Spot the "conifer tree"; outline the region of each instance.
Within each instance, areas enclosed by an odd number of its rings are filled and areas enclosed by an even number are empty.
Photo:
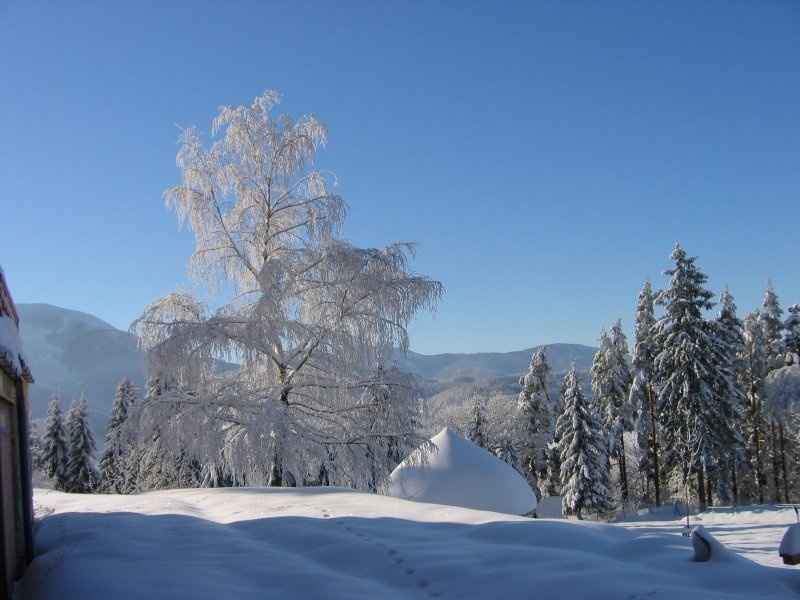
[[[534,352],[527,372],[518,380],[521,390],[518,397],[517,408],[522,417],[521,436],[522,469],[531,484],[538,487],[539,478],[545,476],[546,466],[546,444],[552,421],[551,404],[548,394],[548,381],[550,370],[546,355],[546,347],[540,347]]]
[[[794,304],[787,309],[788,314],[784,323],[784,345],[786,352],[796,355],[791,359],[795,363],[800,360],[800,305]]]
[[[42,441],[39,435],[36,422],[29,419],[28,426],[28,445],[30,460],[30,465],[32,470],[38,470],[42,469],[43,463],[43,450]]]
[[[771,371],[783,366],[783,355],[784,351],[783,340],[783,332],[784,326],[782,316],[783,314],[777,294],[775,292],[771,281],[768,281],[765,291],[763,303],[762,318],[762,323],[766,344],[767,374]]]
[[[547,445],[545,453],[546,466],[545,470],[545,474],[539,484],[539,488],[543,497],[548,497],[562,494],[561,493],[562,486],[561,481],[561,462],[559,449],[561,433],[558,428],[558,421],[564,413],[564,405],[563,400],[565,391],[562,379],[562,387],[561,392],[556,399],[556,403],[553,411],[555,419],[555,426],[552,427],[552,439]]]
[[[423,441],[416,433],[419,428],[419,408],[412,376],[400,370],[386,367],[379,360],[364,383],[360,401],[364,408],[364,418],[358,421],[352,435],[352,439],[362,439],[370,475],[368,483],[368,490],[376,491],[391,472],[413,448]],[[403,432],[401,436],[392,434],[398,429]],[[327,469],[335,466],[331,464],[323,466]],[[335,462],[335,455],[332,455],[331,463]]]
[[[741,434],[745,395],[741,386],[742,374],[745,368],[743,359],[744,345],[742,322],[737,316],[734,298],[726,285],[720,297],[720,309],[714,324],[716,331],[716,365],[715,373],[716,379],[713,389],[716,395],[715,405],[723,417],[711,422],[722,427],[711,437],[712,447],[709,452],[707,495],[706,501],[711,504],[713,488],[717,498],[727,503],[733,500],[730,483],[734,483],[734,488],[738,485],[735,479],[735,474],[744,463],[744,440]],[[738,489],[733,490],[738,497]]]
[[[60,398],[57,392],[51,396],[42,442],[43,447],[42,456],[42,466],[45,473],[52,479],[54,489],[64,491],[66,486],[67,478],[69,448],[66,428],[60,405]]]
[[[783,325],[783,312],[771,281],[768,281],[764,297],[761,319],[766,345],[767,376],[773,371],[784,366]],[[775,419],[770,417],[767,421],[769,440],[770,460],[771,464],[773,501],[777,503],[781,502],[781,473],[780,464],[781,460],[780,439],[782,434],[780,425]]]
[[[135,386],[129,378],[125,377],[119,383],[117,387],[106,433],[105,444],[100,463],[103,488],[106,492],[115,493],[129,493],[133,490],[130,474],[130,463],[132,447],[123,427],[128,416],[128,412],[136,400],[137,395]]]
[[[562,505],[565,514],[573,514],[582,520],[584,511],[600,514],[607,514],[612,509],[608,487],[609,473],[606,436],[604,432],[601,417],[582,391],[576,367],[574,361],[564,380],[564,409],[557,422],[558,447],[561,461]]]
[[[743,322],[744,364],[741,387],[745,392],[745,405],[743,413],[743,434],[745,439],[752,476],[752,485],[755,492],[755,499],[760,505],[765,502],[766,485],[767,481],[765,465],[766,461],[766,439],[768,428],[762,408],[766,397],[764,386],[767,370],[767,352],[761,313],[755,311],[747,315]]]
[[[633,379],[631,387],[631,403],[636,406],[639,417],[637,421],[636,430],[637,442],[643,453],[643,459],[639,466],[646,475],[648,494],[650,482],[653,482],[654,500],[656,507],[661,505],[660,483],[661,475],[660,467],[658,422],[656,416],[656,397],[653,389],[654,361],[657,351],[653,336],[656,320],[654,314],[654,296],[650,282],[646,281],[638,297],[632,365],[633,371]]]
[[[622,501],[624,506],[628,499],[628,486],[625,456],[624,434],[633,430],[633,419],[634,415],[629,402],[631,379],[626,357],[628,351],[626,338],[622,330],[621,321],[617,321],[609,332],[601,331],[600,346],[595,356],[591,370],[591,385],[597,409],[601,416],[608,441],[608,456],[616,459],[619,469]]]
[[[472,397],[470,407],[470,427],[467,437],[476,444],[484,449],[488,449],[489,443],[488,437],[486,432],[485,405],[485,400],[481,395],[476,392]]]
[[[671,255],[675,267],[664,272],[670,277],[670,287],[659,295],[658,303],[664,306],[664,314],[655,324],[654,335],[659,351],[654,362],[656,379],[660,386],[657,408],[667,443],[667,462],[671,466],[675,486],[688,486],[691,473],[697,475],[697,493],[699,504],[704,509],[706,505],[706,474],[716,449],[734,440],[732,423],[725,407],[720,405],[716,387],[722,380],[717,349],[716,327],[703,317],[703,311],[713,308],[712,293],[703,287],[707,278],[695,265],[696,257],[689,257],[678,244]]]
[[[88,419],[88,407],[85,395],[82,394],[71,403],[66,422],[69,449],[66,491],[73,493],[90,493],[96,491],[99,486],[100,480],[95,458],[95,443]]]
[[[141,416],[144,402],[136,402],[128,406],[129,413],[125,423],[125,430],[130,425],[136,433],[130,461],[126,461],[126,486],[137,492],[168,488],[187,488],[196,487],[201,484],[208,487],[228,486],[235,483],[244,484],[245,480],[237,481],[232,480],[228,472],[217,468],[213,463],[202,466],[186,454],[180,444],[180,440],[174,436],[165,436],[164,431],[170,431],[183,408],[179,405],[164,402],[165,409],[162,414],[163,420],[157,423],[148,423],[147,427],[141,427]],[[150,375],[148,380],[145,398],[151,405],[159,401],[161,396],[170,393],[179,387],[175,380],[159,375]],[[197,429],[195,435],[203,435],[203,430]]]

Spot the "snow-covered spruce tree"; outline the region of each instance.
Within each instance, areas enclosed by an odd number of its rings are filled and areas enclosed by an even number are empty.
[[[626,357],[628,353],[627,341],[622,329],[621,321],[618,320],[607,333],[604,329],[600,337],[600,346],[594,358],[591,370],[591,383],[595,404],[601,416],[608,443],[608,457],[616,459],[619,472],[622,504],[628,504],[628,486],[624,434],[634,430],[634,411],[629,401],[631,382],[631,376]]]
[[[770,279],[765,289],[761,322],[763,327],[766,345],[767,372],[782,367],[784,363],[784,356],[783,333],[784,325],[782,316],[783,314],[778,297]]]
[[[133,487],[130,475],[130,462],[133,448],[128,436],[123,428],[130,409],[137,399],[137,394],[135,386],[129,378],[125,377],[119,383],[116,390],[106,433],[104,450],[101,456],[100,465],[102,485],[104,491],[111,493],[123,494],[133,492]]]
[[[755,311],[747,315],[743,322],[744,360],[744,368],[740,384],[746,395],[742,427],[747,449],[751,475],[749,479],[753,484],[749,486],[745,485],[745,491],[749,487],[753,491],[747,495],[759,504],[764,504],[767,482],[766,469],[768,444],[767,439],[768,425],[763,410],[766,394],[764,386],[767,372],[767,353],[761,314]]]
[[[561,462],[560,473],[562,484],[562,505],[564,513],[582,519],[584,511],[604,515],[612,510],[608,486],[609,476],[608,444],[600,415],[582,391],[574,362],[564,379],[564,409],[557,422],[558,448]]]
[[[761,323],[763,328],[766,347],[767,375],[772,371],[782,367],[784,363],[783,326],[783,311],[780,306],[779,300],[770,280],[768,281],[765,291],[761,316]],[[770,442],[769,451],[771,461],[772,485],[772,500],[777,503],[782,501],[781,495],[782,483],[781,485],[780,452],[779,444],[780,435],[778,422],[769,417],[767,422]]]
[[[561,433],[558,428],[559,421],[564,412],[564,399],[566,391],[565,384],[567,379],[562,377],[562,383],[560,393],[556,395],[553,413],[555,422],[552,428],[552,438],[547,445],[547,449],[545,454],[546,464],[545,474],[540,480],[540,489],[543,498],[561,494],[562,485],[561,476],[561,460],[559,447],[561,439]]]
[[[486,399],[478,393],[474,393],[470,401],[470,425],[467,434],[468,439],[484,449],[489,449],[489,441],[486,430],[486,420],[485,416],[486,408]]]
[[[99,490],[100,478],[95,458],[95,443],[88,419],[88,405],[84,393],[73,400],[67,415],[66,422],[69,449],[67,473],[65,491],[72,493],[91,493]]]
[[[47,476],[52,479],[54,489],[64,492],[67,480],[69,447],[65,424],[58,393],[54,393],[51,397],[45,424],[45,430],[42,437],[42,467]]]
[[[731,448],[736,438],[727,403],[721,404],[720,397],[729,390],[718,390],[719,385],[732,385],[732,374],[726,373],[727,365],[720,361],[716,325],[703,317],[703,311],[713,308],[712,293],[702,286],[708,278],[695,265],[696,257],[689,257],[679,244],[670,256],[675,262],[675,268],[664,271],[670,278],[669,288],[660,293],[657,302],[664,307],[664,314],[654,325],[654,338],[660,351],[654,360],[655,378],[660,386],[657,407],[666,442],[666,463],[672,470],[672,482],[680,482],[681,489],[689,484],[688,477],[693,472],[697,478],[697,495],[700,508],[706,507],[706,487],[705,480],[709,466],[720,448]]]
[[[787,309],[788,314],[784,322],[784,338],[783,343],[786,352],[796,355],[798,358],[792,357],[792,361],[800,360],[800,305],[794,304]]]
[[[174,430],[184,404],[163,400],[177,389],[177,384],[171,379],[158,375],[152,375],[148,379],[144,401],[128,404],[128,416],[122,426],[121,439],[136,439],[132,445],[131,458],[122,464],[124,468],[123,481],[126,488],[132,491],[140,492],[158,489],[197,487],[202,482],[208,487],[230,485],[230,474],[213,463],[207,464],[204,473],[199,462],[191,458],[179,444],[165,444],[165,433]],[[160,406],[161,421],[153,423],[143,418],[146,410],[152,410],[153,406]]]
[[[548,439],[551,433],[552,415],[551,401],[548,395],[548,384],[550,369],[546,355],[546,347],[539,347],[533,354],[528,370],[519,380],[521,390],[518,397],[517,408],[522,421],[520,429],[522,462],[523,472],[535,490],[539,487],[539,478],[546,476],[547,461],[546,456]]]
[[[718,499],[726,503],[739,503],[739,474],[746,464],[745,451],[745,441],[741,434],[743,427],[743,418],[746,407],[746,396],[742,387],[743,378],[746,367],[743,323],[737,316],[734,298],[726,285],[720,297],[720,308],[716,320],[719,360],[727,368],[718,372],[724,378],[715,389],[719,396],[720,405],[728,410],[736,437],[735,445],[727,448],[721,446],[717,452],[716,460],[712,473],[716,486],[715,492]],[[711,502],[711,483],[709,479],[707,501]]]
[[[287,115],[271,116],[280,96],[269,91],[249,105],[222,108],[212,127],[213,143],[206,147],[197,128],[184,129],[177,161],[182,173],[182,183],[165,193],[166,203],[195,233],[196,249],[189,263],[190,276],[203,285],[216,310],[187,294],[171,294],[152,303],[131,327],[148,351],[148,368],[176,380],[177,388],[161,395],[158,402],[143,401],[142,424],[147,432],[166,415],[173,426],[161,431],[163,443],[243,483],[281,485],[288,479],[305,480],[312,465],[321,465],[336,476],[332,484],[369,488],[370,470],[364,469],[366,448],[349,429],[360,409],[361,387],[375,362],[409,346],[407,324],[420,310],[433,309],[442,293],[442,284],[408,270],[414,245],[398,243],[379,249],[359,249],[340,237],[346,211],[344,200],[330,191],[328,176],[312,168],[317,149],[327,142],[326,126],[310,114],[295,122]],[[389,423],[380,435],[412,437],[398,423]],[[237,362],[239,368],[223,372],[215,368],[214,358]],[[337,465],[330,465],[332,446]],[[182,405],[179,412],[168,404]]]
[[[38,428],[35,421],[31,421],[29,417],[28,422],[28,445],[30,460],[30,464],[32,471],[41,470],[43,467],[43,450],[42,441],[39,435]]]
[[[635,342],[632,355],[632,363],[633,377],[630,394],[632,404],[637,407],[638,418],[636,422],[636,437],[642,458],[638,466],[640,471],[646,475],[646,491],[650,505],[661,506],[661,477],[659,447],[659,430],[656,415],[656,397],[653,389],[654,363],[657,350],[653,336],[655,322],[654,307],[655,299],[650,282],[646,281],[638,297],[635,325]],[[651,496],[650,483],[653,487]]]
[[[412,375],[398,369],[385,367],[382,362],[378,362],[364,385],[360,401],[363,407],[360,418],[354,423],[351,440],[364,445],[370,477],[367,488],[373,491],[378,490],[392,471],[413,448],[409,446],[408,441],[418,429],[421,419],[421,406]],[[396,434],[386,435],[388,430],[396,430]],[[332,447],[330,451],[335,452],[336,448]]]

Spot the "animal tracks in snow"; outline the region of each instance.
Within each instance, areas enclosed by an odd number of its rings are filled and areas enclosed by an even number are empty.
[[[386,551],[386,555],[390,562],[389,564],[403,569],[402,572],[404,576],[413,578],[414,584],[419,590],[428,592],[428,596],[433,597],[441,597],[446,594],[438,590],[428,590],[431,586],[431,580],[419,576],[416,568],[408,565],[405,557],[396,549],[389,546]],[[371,537],[358,529],[356,525],[349,524],[341,519],[335,519],[335,524],[343,529],[342,530],[364,542],[372,544],[377,548],[383,549],[387,549],[387,544],[383,542],[373,540]],[[326,510],[322,510],[322,514],[324,518],[330,518],[330,514]]]

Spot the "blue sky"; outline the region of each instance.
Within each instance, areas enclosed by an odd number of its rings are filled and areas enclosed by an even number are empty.
[[[637,295],[647,277],[656,288],[666,285],[669,254],[677,241],[697,259],[715,293],[728,283],[743,315],[759,306],[770,278],[784,307],[800,302],[797,233],[800,175],[800,3],[794,1],[428,2],[270,2],[266,1],[70,2],[0,0],[0,205],[3,217],[0,259],[16,302],[44,302],[89,312],[124,330],[152,299],[188,284],[185,267],[194,239],[163,206],[162,192],[180,181],[175,164],[177,125],[197,125],[207,133],[220,104],[245,104],[269,88],[284,95],[279,112],[316,114],[329,127],[329,145],[318,157],[318,166],[334,171],[350,209],[344,236],[360,246],[378,246],[400,240],[420,243],[414,269],[444,283],[446,293],[434,318],[422,316],[411,325],[412,350],[425,353],[516,350],[556,341],[594,345],[601,329],[621,318],[631,338]]]

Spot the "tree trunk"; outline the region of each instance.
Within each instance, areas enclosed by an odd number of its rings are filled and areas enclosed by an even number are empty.
[[[624,441],[624,435],[621,431],[619,442],[619,464],[620,472],[621,494],[623,508],[627,505],[629,494],[626,465],[626,459]]]
[[[739,504],[739,496],[737,476],[735,467],[731,469],[731,476],[733,499],[733,505],[736,506]]]
[[[656,508],[661,505],[660,490],[660,479],[658,455],[658,446],[656,424],[654,404],[652,396],[652,389],[649,383],[646,385],[648,404],[648,409],[651,422],[651,438],[653,461],[654,477],[655,499]]]
[[[775,420],[770,420],[770,430],[772,450],[772,454],[771,458],[774,490],[773,502],[777,503],[781,503],[780,474],[779,464],[778,439]]]
[[[756,382],[751,380],[749,394],[749,415],[752,419],[754,455],[755,461],[754,470],[755,484],[757,492],[759,504],[764,504],[764,492],[766,485],[766,478],[762,466],[761,448],[763,440],[763,436],[761,434],[759,418],[761,409],[759,399]]]
[[[701,468],[697,469],[697,487],[698,509],[701,512],[705,511],[707,507],[705,497],[705,487],[704,470],[701,466]]]
[[[761,446],[760,431],[757,423],[754,423],[754,429],[753,433],[754,437],[754,441],[755,463],[754,468],[755,482],[758,498],[758,503],[764,505],[764,488],[766,481],[761,465],[761,459],[760,452]]]
[[[270,487],[282,487],[282,473],[281,462],[277,450],[273,452],[273,459],[270,471],[267,485]]]
[[[788,478],[785,447],[785,433],[784,426],[780,423],[779,428],[780,458],[783,479],[784,493],[784,498],[786,502],[790,501],[788,482]]]

